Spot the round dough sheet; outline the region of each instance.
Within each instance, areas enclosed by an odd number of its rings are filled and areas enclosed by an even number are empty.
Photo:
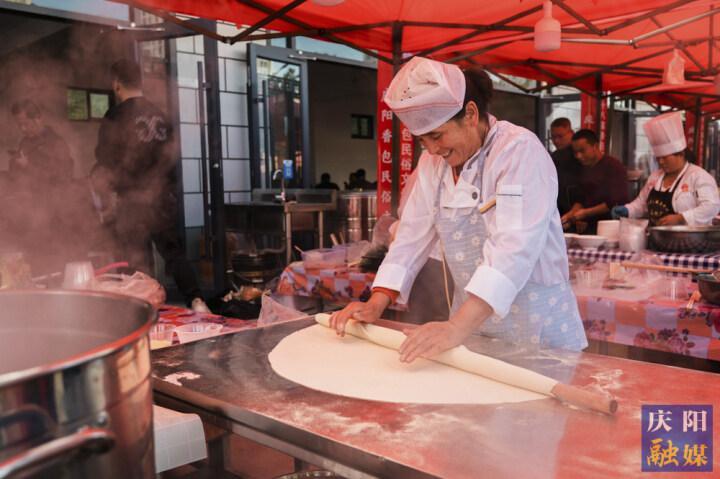
[[[269,360],[275,372],[286,379],[310,388],[334,394],[356,398],[388,402],[436,404],[489,404],[518,402],[548,398],[543,395],[504,384],[432,361],[419,359],[410,364],[400,362],[398,352],[350,335],[341,338],[337,337],[334,331],[322,325],[314,325],[293,333],[282,340],[269,354]]]

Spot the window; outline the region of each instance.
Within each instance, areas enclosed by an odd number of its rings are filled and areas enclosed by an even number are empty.
[[[69,88],[67,91],[67,112],[69,120],[80,121],[98,120],[102,119],[111,105],[111,93],[107,91],[90,90],[75,88]]]
[[[373,120],[373,115],[361,115],[351,114],[351,138],[358,139],[374,139]]]

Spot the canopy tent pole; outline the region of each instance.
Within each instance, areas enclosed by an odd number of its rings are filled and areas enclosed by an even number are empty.
[[[254,32],[278,18],[283,16],[293,9],[306,2],[306,0],[294,0],[282,8],[268,15],[268,16],[249,27],[230,39],[230,44],[236,43],[245,39]]]
[[[214,286],[216,291],[223,291],[226,286],[226,252],[225,223],[223,166],[222,161],[222,141],[220,120],[221,110],[220,102],[218,44],[211,36],[203,36],[206,87],[204,91],[201,85],[200,92],[206,94],[207,118],[207,132],[210,169],[210,216],[213,236],[212,247],[213,269]],[[208,25],[212,25],[212,30],[216,29],[216,22],[208,20]]]

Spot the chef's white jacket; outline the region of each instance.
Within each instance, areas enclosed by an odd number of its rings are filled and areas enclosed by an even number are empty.
[[[687,224],[691,226],[704,225],[709,225],[720,210],[720,198],[718,194],[718,187],[714,178],[706,171],[697,165],[687,163],[684,169],[684,175],[681,173],[671,187],[664,190],[668,191],[676,186],[672,199],[672,205],[674,210],[683,216]],[[628,208],[630,218],[648,217],[647,200],[652,189],[661,189],[664,172],[661,168],[651,174],[637,198],[625,206]]]
[[[406,303],[415,278],[438,239],[434,226],[435,218],[434,203],[441,181],[445,186],[440,197],[440,210],[451,215],[453,210],[476,209],[495,197],[498,205],[480,216],[488,229],[488,237],[483,246],[483,260],[465,287],[466,291],[486,301],[498,316],[506,316],[516,296],[528,281],[549,286],[568,282],[568,264],[565,241],[556,202],[558,187],[556,170],[548,153],[535,135],[527,129],[491,117],[487,143],[482,149],[488,153],[482,165],[477,155],[466,162],[456,184],[450,167],[444,168],[443,157],[424,151],[418,163],[418,178],[408,198],[395,238],[377,274],[373,286],[399,291],[398,303]],[[471,182],[480,166],[482,191]],[[468,240],[467,248],[477,247]]]

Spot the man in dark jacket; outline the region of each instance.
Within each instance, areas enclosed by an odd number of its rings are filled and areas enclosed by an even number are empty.
[[[550,130],[551,140],[555,146],[556,150],[551,153],[551,156],[556,168],[558,176],[558,192],[557,205],[561,216],[569,212],[573,205],[578,200],[580,193],[579,179],[581,171],[581,166],[575,158],[574,152],[572,148],[572,142],[573,132],[569,118],[557,118],[551,123]]]
[[[579,181],[582,193],[582,197],[573,206],[570,211],[561,217],[564,228],[568,229],[574,225],[577,232],[595,234],[598,221],[612,218],[610,212],[614,206],[623,205],[629,202],[627,174],[625,167],[618,159],[603,153],[600,149],[599,139],[593,131],[586,129],[581,129],[572,136],[572,147],[575,153],[575,158],[581,166]]]
[[[206,310],[196,276],[186,257],[183,244],[177,233],[175,224],[178,209],[176,165],[178,160],[171,126],[163,113],[143,96],[141,71],[139,65],[131,61],[122,60],[113,64],[111,68],[113,90],[117,104],[108,110],[102,122],[95,154],[98,164],[111,172],[110,186],[118,198],[113,226],[113,230],[120,259],[125,259],[135,268],[148,271],[152,264],[151,239],[165,261],[167,272],[173,276],[180,291],[198,312]]]

